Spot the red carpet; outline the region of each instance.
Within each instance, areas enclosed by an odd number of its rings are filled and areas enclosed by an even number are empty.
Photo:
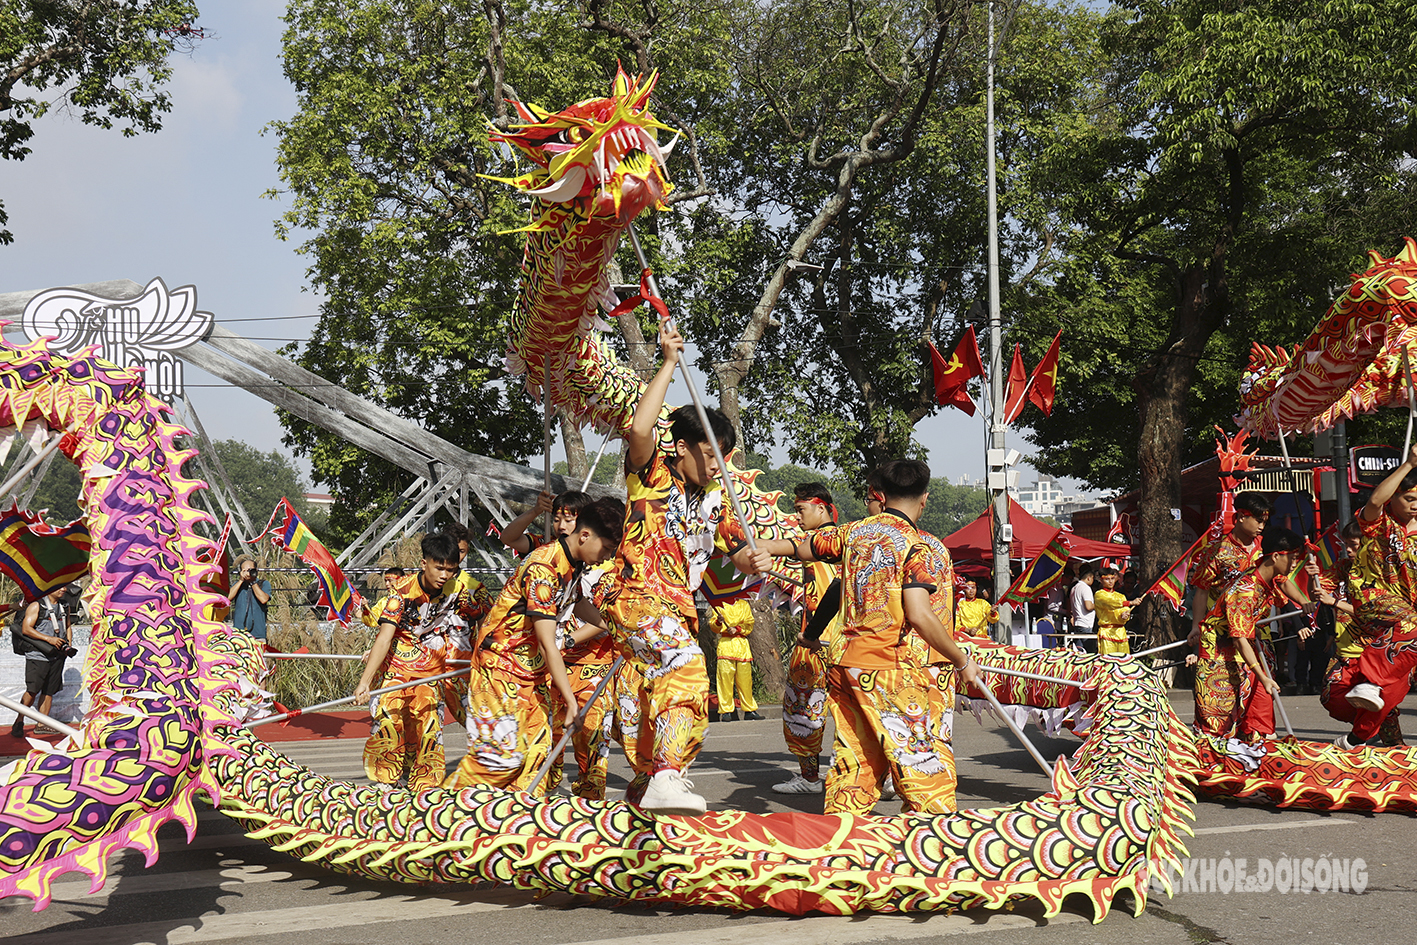
[[[276,723],[258,727],[255,731],[263,740],[273,743],[277,742],[345,738],[367,739],[370,731],[370,717],[367,710],[335,712],[322,712],[299,716],[284,723]],[[9,727],[0,729],[0,757],[11,757],[26,754],[32,748],[24,738],[16,739],[11,737]],[[37,736],[50,744],[57,742],[61,736]],[[26,736],[35,737],[32,728],[26,728]]]

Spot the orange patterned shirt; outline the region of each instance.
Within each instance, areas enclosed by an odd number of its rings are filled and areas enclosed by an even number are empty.
[[[839,664],[860,669],[895,669],[915,662],[909,650],[902,596],[903,588],[921,586],[933,593],[935,589],[928,565],[929,550],[912,523],[901,514],[889,510],[881,514],[843,525],[826,527],[810,534],[807,539],[814,558],[842,563],[843,641]]]
[[[1360,514],[1357,518],[1362,530],[1362,540],[1349,577],[1361,600],[1365,591],[1389,592],[1409,602],[1417,602],[1417,534],[1409,534],[1385,512],[1377,520],[1369,521]]]
[[[546,664],[535,634],[534,621],[541,619],[561,620],[570,618],[570,612],[580,598],[583,563],[571,559],[564,538],[529,552],[513,577],[504,585],[483,625],[477,648],[479,663],[485,668],[495,668],[522,679],[536,679],[545,673]]]
[[[1248,545],[1241,544],[1232,531],[1217,541],[1204,543],[1197,553],[1196,565],[1187,579],[1194,587],[1210,592],[1211,600],[1217,599],[1227,586],[1243,573],[1256,565],[1260,557],[1260,542],[1258,538]]]
[[[379,618],[380,624],[393,623],[395,628],[385,666],[385,678],[406,681],[448,671],[445,662],[452,650],[471,650],[470,636],[491,610],[493,598],[481,583],[440,588],[432,595],[423,589],[419,572],[394,581]]]
[[[1256,571],[1249,571],[1232,582],[1226,589],[1219,603],[1206,618],[1206,628],[1215,636],[1215,652],[1210,656],[1234,663],[1239,657],[1233,640],[1241,638],[1252,640],[1256,638],[1258,621],[1267,617],[1272,607],[1284,599],[1273,580],[1262,579]]]
[[[746,544],[741,527],[725,504],[721,486],[717,481],[703,490],[688,483],[658,447],[646,467],[627,472],[627,507],[624,535],[616,555],[614,571],[617,581],[613,595],[623,594],[653,597],[675,608],[689,623],[696,620],[694,597],[714,549],[730,555]]]

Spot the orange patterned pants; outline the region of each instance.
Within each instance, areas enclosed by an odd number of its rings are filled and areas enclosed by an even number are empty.
[[[374,697],[371,707],[372,729],[364,749],[363,760],[367,776],[373,781],[391,784],[404,780],[410,790],[417,791],[439,786],[445,775],[445,756],[442,738],[441,707],[442,698],[439,685],[434,683],[415,686]],[[395,685],[406,680],[389,676],[380,685]]]
[[[613,712],[609,711],[614,699],[610,685],[584,714],[582,726],[571,736],[571,741],[578,772],[571,789],[573,795],[592,800],[604,800],[609,755],[608,730]],[[579,707],[584,708],[599,682],[610,669],[611,663],[597,661],[566,665],[566,672]],[[559,742],[563,734],[564,709],[559,693],[548,685],[551,702],[552,747]],[[560,785],[563,777],[562,758],[557,757],[547,778],[552,788]]]
[[[541,768],[552,746],[547,689],[544,680],[527,680],[496,668],[480,667],[474,669],[469,683],[467,712],[468,750],[455,772],[442,785],[451,790],[480,785],[505,789],[526,790]],[[550,786],[549,776],[538,784],[535,796],[545,797]]]
[[[893,779],[907,812],[941,813],[954,811],[957,778],[949,734],[950,719],[937,683],[926,670],[908,665],[892,670],[870,670],[834,665],[827,672],[829,700],[836,729],[833,764],[825,783],[824,813],[868,814],[880,798],[880,787],[888,773]]]
[[[1275,733],[1273,699],[1268,691],[1257,685],[1257,675],[1234,658],[1201,658],[1196,665],[1194,690],[1196,726],[1207,733],[1223,738],[1251,739],[1257,736]],[[1261,644],[1268,665],[1273,666],[1273,658],[1267,644]]]
[[[825,650],[815,652],[803,646],[794,646],[790,655],[783,700],[783,731],[788,750],[798,759],[803,777],[809,780],[818,779],[827,709],[826,668]]]
[[[697,643],[695,627],[674,609],[653,597],[622,594],[605,614],[623,654],[641,676],[637,692],[618,692],[621,703],[630,696],[639,710],[634,738],[621,725],[627,759],[635,774],[625,796],[630,803],[639,803],[650,777],[662,770],[686,771],[699,752],[707,726],[708,683],[704,655]],[[623,703],[617,711],[630,714]]]

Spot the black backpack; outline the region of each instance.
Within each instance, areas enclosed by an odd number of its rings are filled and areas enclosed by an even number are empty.
[[[18,655],[23,655],[33,650],[32,641],[22,633],[22,625],[28,605],[23,603],[16,605],[9,623],[9,629],[11,634],[13,651]]]

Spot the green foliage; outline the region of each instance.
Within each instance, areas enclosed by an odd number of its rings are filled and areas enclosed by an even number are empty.
[[[168,58],[173,49],[189,48],[201,35],[190,30],[198,15],[196,4],[185,0],[131,0],[120,4],[109,0],[75,0],[68,2],[21,0],[0,0],[0,160],[23,160],[31,151],[28,143],[34,135],[32,122],[56,107],[77,113],[84,123],[109,129],[118,121],[125,137],[161,128],[161,115],[170,109],[169,95],[162,89],[172,74]],[[0,228],[0,245],[14,241],[12,233]],[[0,203],[0,227],[8,219]]]
[[[1164,516],[1167,486],[1183,467],[1213,450],[1213,423],[1233,429],[1239,375],[1252,342],[1291,343],[1307,335],[1371,247],[1392,254],[1414,215],[1412,75],[1417,61],[1417,16],[1411,8],[1344,2],[1214,4],[1193,0],[1134,0],[1111,10],[1098,34],[1107,69],[1096,74],[1095,95],[1035,168],[1034,188],[1046,198],[1058,230],[1057,255],[1036,283],[1005,298],[1005,306],[1017,315],[1011,334],[1035,360],[1058,328],[1065,328],[1058,405],[1047,421],[1029,410],[1040,469],[1116,490],[1140,485]]]
[[[308,487],[302,475],[289,457],[276,450],[262,452],[240,440],[215,440],[213,445],[240,501],[257,528],[264,526],[281,498],[288,498],[307,525],[321,537],[326,524],[324,510],[313,510],[304,499]]]

